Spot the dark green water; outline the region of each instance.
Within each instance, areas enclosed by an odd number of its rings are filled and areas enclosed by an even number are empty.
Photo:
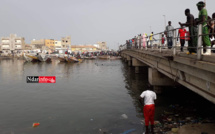
[[[26,63],[22,60],[0,60],[0,133],[3,134],[97,134],[106,132],[108,134],[119,134],[131,129],[136,129],[132,134],[139,134],[143,132],[143,124],[141,124],[141,120],[143,120],[142,108],[137,101],[140,94],[145,88],[147,81],[147,73],[136,75],[134,73],[134,69],[129,67],[120,60],[86,60],[82,63],[76,64],[60,63],[56,60],[51,63]],[[186,100],[180,100],[181,95],[202,98],[188,91],[175,90],[158,96],[158,100],[156,102],[156,112],[155,119],[158,120],[162,112],[169,104],[176,103],[186,104]],[[26,83],[26,76],[56,76],[56,84],[50,84]],[[32,128],[33,122],[39,122],[40,126],[36,128]],[[126,114],[128,118],[123,120],[121,114]]]

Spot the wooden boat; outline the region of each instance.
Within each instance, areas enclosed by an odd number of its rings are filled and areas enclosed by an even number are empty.
[[[70,63],[73,63],[78,62],[80,61],[76,58],[74,57],[72,57],[68,56],[70,57],[65,57],[66,61]]]
[[[42,62],[51,62],[51,57],[48,55],[44,54],[40,54],[38,57],[38,59]]]
[[[90,57],[84,57],[84,59],[93,60],[97,59],[96,58],[96,56],[92,56]]]
[[[110,60],[114,60],[121,59],[121,57],[119,56],[112,56],[111,58],[110,56]]]
[[[99,59],[110,59],[110,56],[108,55],[101,55],[103,56],[98,56]]]
[[[78,59],[79,63],[82,63],[83,61],[83,59]]]
[[[27,62],[31,62],[33,59],[33,58],[26,56],[25,52],[23,56],[24,58]]]
[[[58,56],[58,60],[60,60],[60,62],[66,62],[66,56]]]
[[[35,62],[39,61],[38,56],[29,55],[25,55],[28,57],[33,59],[30,61]]]

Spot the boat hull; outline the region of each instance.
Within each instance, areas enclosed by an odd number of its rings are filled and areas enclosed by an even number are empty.
[[[99,59],[110,59],[110,56],[108,55],[104,55],[102,56],[98,56]]]
[[[31,62],[33,59],[29,57],[24,54],[23,56],[24,58],[27,62]]]
[[[39,61],[39,60],[37,56],[27,55],[25,56],[32,59],[31,62],[35,62]]]
[[[66,62],[66,58],[64,57],[58,57],[58,60],[61,62]]]
[[[51,62],[51,57],[47,55],[39,55],[38,58],[41,62]]]
[[[74,57],[67,57],[65,58],[67,62],[72,63],[79,62],[79,60]]]

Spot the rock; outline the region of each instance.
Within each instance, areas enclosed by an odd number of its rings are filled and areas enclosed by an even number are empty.
[[[180,128],[173,128],[171,130],[173,133],[177,133],[179,129]]]
[[[160,124],[160,122],[158,121],[154,121],[155,126],[156,124]]]
[[[186,120],[191,120],[191,117],[186,117]]]
[[[167,118],[167,119],[169,122],[172,121],[172,118]]]

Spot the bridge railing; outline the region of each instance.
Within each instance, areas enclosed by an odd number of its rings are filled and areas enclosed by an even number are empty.
[[[129,49],[149,50],[156,50],[160,52],[165,51],[172,51],[172,56],[176,55],[177,49],[182,46],[177,44],[177,40],[181,38],[178,36],[177,35],[178,32],[177,31],[181,28],[176,28],[174,29],[154,34],[153,35],[149,40],[150,36],[146,36],[145,34],[141,35],[138,35],[137,38],[133,38],[134,41],[130,42],[127,41],[126,44],[120,46],[120,50]],[[188,47],[185,47],[183,48],[194,49],[195,52],[196,50],[196,54],[194,53],[197,57],[198,60],[201,60],[202,58],[203,53],[203,49],[206,49],[206,47],[203,47],[202,44],[202,36],[207,36],[211,35],[210,33],[208,34],[202,34],[202,28],[203,28],[202,24],[198,24],[200,25],[197,25],[195,34],[191,35],[187,35],[186,34],[185,39],[188,39],[184,41],[187,41],[192,38],[193,43],[194,42],[196,37],[196,45],[197,46],[192,47],[188,45]],[[171,31],[173,32],[173,38],[165,37],[165,34],[167,34],[167,32],[171,32]],[[167,42],[167,45],[165,45],[166,44],[161,42],[164,40]],[[212,47],[208,48],[207,46],[207,49],[210,49],[215,50]],[[208,21],[214,21],[215,19],[212,19]],[[157,42],[155,45],[154,41],[158,41]],[[171,42],[169,43],[168,43],[169,40]],[[172,45],[171,47],[170,45],[171,43]],[[215,33],[212,34],[214,35],[215,35]],[[169,49],[169,50],[167,49],[168,47]],[[155,37],[157,38],[154,38]],[[169,46],[168,45],[169,44]]]

